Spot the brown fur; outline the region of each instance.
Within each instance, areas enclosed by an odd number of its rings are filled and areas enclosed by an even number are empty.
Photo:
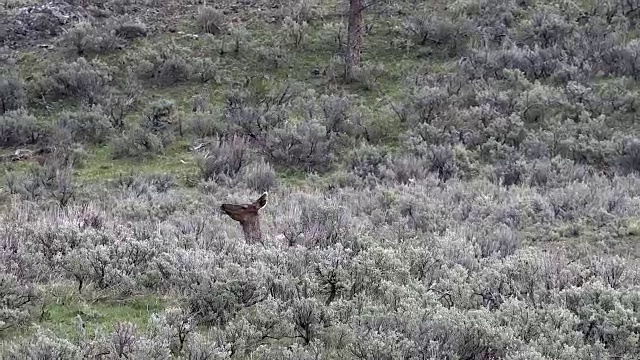
[[[222,204],[220,207],[223,212],[234,220],[238,221],[241,224],[245,238],[248,243],[262,242],[262,235],[260,227],[260,218],[259,210],[263,208],[267,203],[267,192],[265,192],[256,200],[252,203],[248,204]]]

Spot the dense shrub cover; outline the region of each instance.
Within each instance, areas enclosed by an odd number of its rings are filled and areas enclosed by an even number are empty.
[[[640,359],[640,128],[637,120],[640,70],[639,5],[632,1],[603,0],[587,2],[499,0],[440,2],[371,2],[365,11],[363,59],[349,84],[343,83],[346,26],[340,16],[348,3],[314,1],[217,3],[202,7],[189,4],[105,0],[93,3],[78,17],[55,11],[55,5],[1,5],[7,19],[31,27],[20,36],[45,31],[28,21],[35,12],[57,31],[51,47],[0,49],[0,146],[6,155],[0,205],[0,357],[11,359],[85,358],[186,359]],[[263,244],[246,244],[240,226],[218,210],[221,203],[244,203],[269,190],[269,203],[261,212]],[[137,307],[123,319],[101,319],[90,306],[125,309],[125,302],[145,296],[163,305]],[[0,22],[0,30],[20,31],[15,22]],[[37,62],[38,50],[57,60]],[[74,302],[83,307],[63,319]],[[92,180],[103,171],[109,179]]]
[[[10,220],[2,223],[6,243],[2,255],[2,268],[10,292],[29,291],[18,286],[64,282],[74,285],[80,293],[104,288],[124,294],[134,291],[181,294],[181,307],[153,316],[146,331],[121,323],[105,334],[85,335],[80,343],[70,344],[44,333],[14,345],[10,352],[19,357],[20,351],[54,351],[36,344],[45,341],[59,351],[105,351],[133,354],[161,351],[188,356],[213,346],[226,356],[253,353],[253,357],[288,351],[360,358],[384,356],[418,358],[432,354],[443,357],[489,357],[590,358],[602,353],[637,357],[639,260],[628,256],[628,248],[611,246],[637,231],[640,201],[638,177],[586,175],[582,181],[556,180],[553,187],[522,185],[508,188],[487,180],[450,180],[441,186],[435,173],[408,185],[385,185],[368,188],[342,188],[327,192],[299,192],[282,189],[275,191],[263,221],[267,235],[265,246],[245,245],[237,226],[202,205],[227,196],[224,187],[208,195],[169,186],[159,178],[134,178],[128,186],[96,191],[89,206],[72,203],[61,213],[45,203],[26,203],[14,197],[5,219],[23,219],[23,227]],[[36,314],[9,300],[5,324],[16,323]],[[193,330],[196,324],[210,328],[206,335]],[[185,320],[167,320],[169,316],[182,316]]]

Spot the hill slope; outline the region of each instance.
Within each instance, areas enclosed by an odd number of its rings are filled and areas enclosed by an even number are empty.
[[[160,358],[553,359],[638,358],[639,329],[640,151],[637,80],[640,76],[640,44],[637,39],[638,5],[634,1],[566,2],[542,1],[374,2],[366,10],[362,61],[352,82],[343,81],[347,3],[332,1],[225,1],[207,5],[188,1],[8,1],[0,6],[0,146],[4,152],[0,250],[0,330],[4,357],[20,359],[46,354],[67,358],[99,357]],[[217,210],[222,202],[246,203],[269,190],[269,204],[260,212],[264,244],[245,243],[239,224]]]

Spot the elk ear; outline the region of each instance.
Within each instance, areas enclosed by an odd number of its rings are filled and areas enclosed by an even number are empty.
[[[267,202],[268,192],[265,191],[253,204],[256,205],[258,210],[266,206]]]

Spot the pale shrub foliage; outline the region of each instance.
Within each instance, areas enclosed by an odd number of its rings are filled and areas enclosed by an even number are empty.
[[[638,178],[586,176],[585,182],[598,188],[597,195],[573,181],[559,181],[552,192],[526,186],[506,188],[485,180],[440,182],[436,175],[405,185],[386,185],[382,188],[336,189],[327,194],[274,190],[263,213],[265,245],[245,245],[237,224],[204,208],[199,195],[159,185],[163,176],[122,179],[117,188],[94,190],[102,199],[91,206],[70,203],[64,211],[49,209],[44,202],[21,203],[4,212],[2,223],[7,240],[1,251],[4,279],[12,279],[9,300],[35,284],[70,281],[81,294],[99,289],[126,294],[135,289],[178,294],[182,305],[152,316],[148,330],[123,322],[96,334],[86,334],[81,343],[71,343],[43,331],[12,345],[7,354],[15,359],[25,353],[58,352],[69,358],[105,351],[123,356],[164,358],[170,354],[195,357],[226,358],[239,351],[263,358],[283,354],[305,358],[319,353],[367,358],[383,356],[417,358],[427,356],[456,357],[473,353],[476,358],[532,356],[551,358],[588,358],[604,350],[638,355],[634,343],[636,290],[640,282],[637,261],[624,253],[605,254],[589,246],[582,251],[562,250],[547,251],[533,242],[563,236],[566,240],[588,231],[588,224],[602,224],[601,233],[611,239],[625,227],[611,228],[610,213],[622,218],[639,216]],[[4,318],[18,325],[31,321],[34,313],[7,299]],[[263,339],[296,339],[296,345],[274,345]],[[228,190],[220,187],[203,200],[221,199]],[[245,190],[236,189],[234,199],[246,198]],[[197,326],[208,327],[207,334],[195,330]],[[25,226],[10,226],[19,218]]]

